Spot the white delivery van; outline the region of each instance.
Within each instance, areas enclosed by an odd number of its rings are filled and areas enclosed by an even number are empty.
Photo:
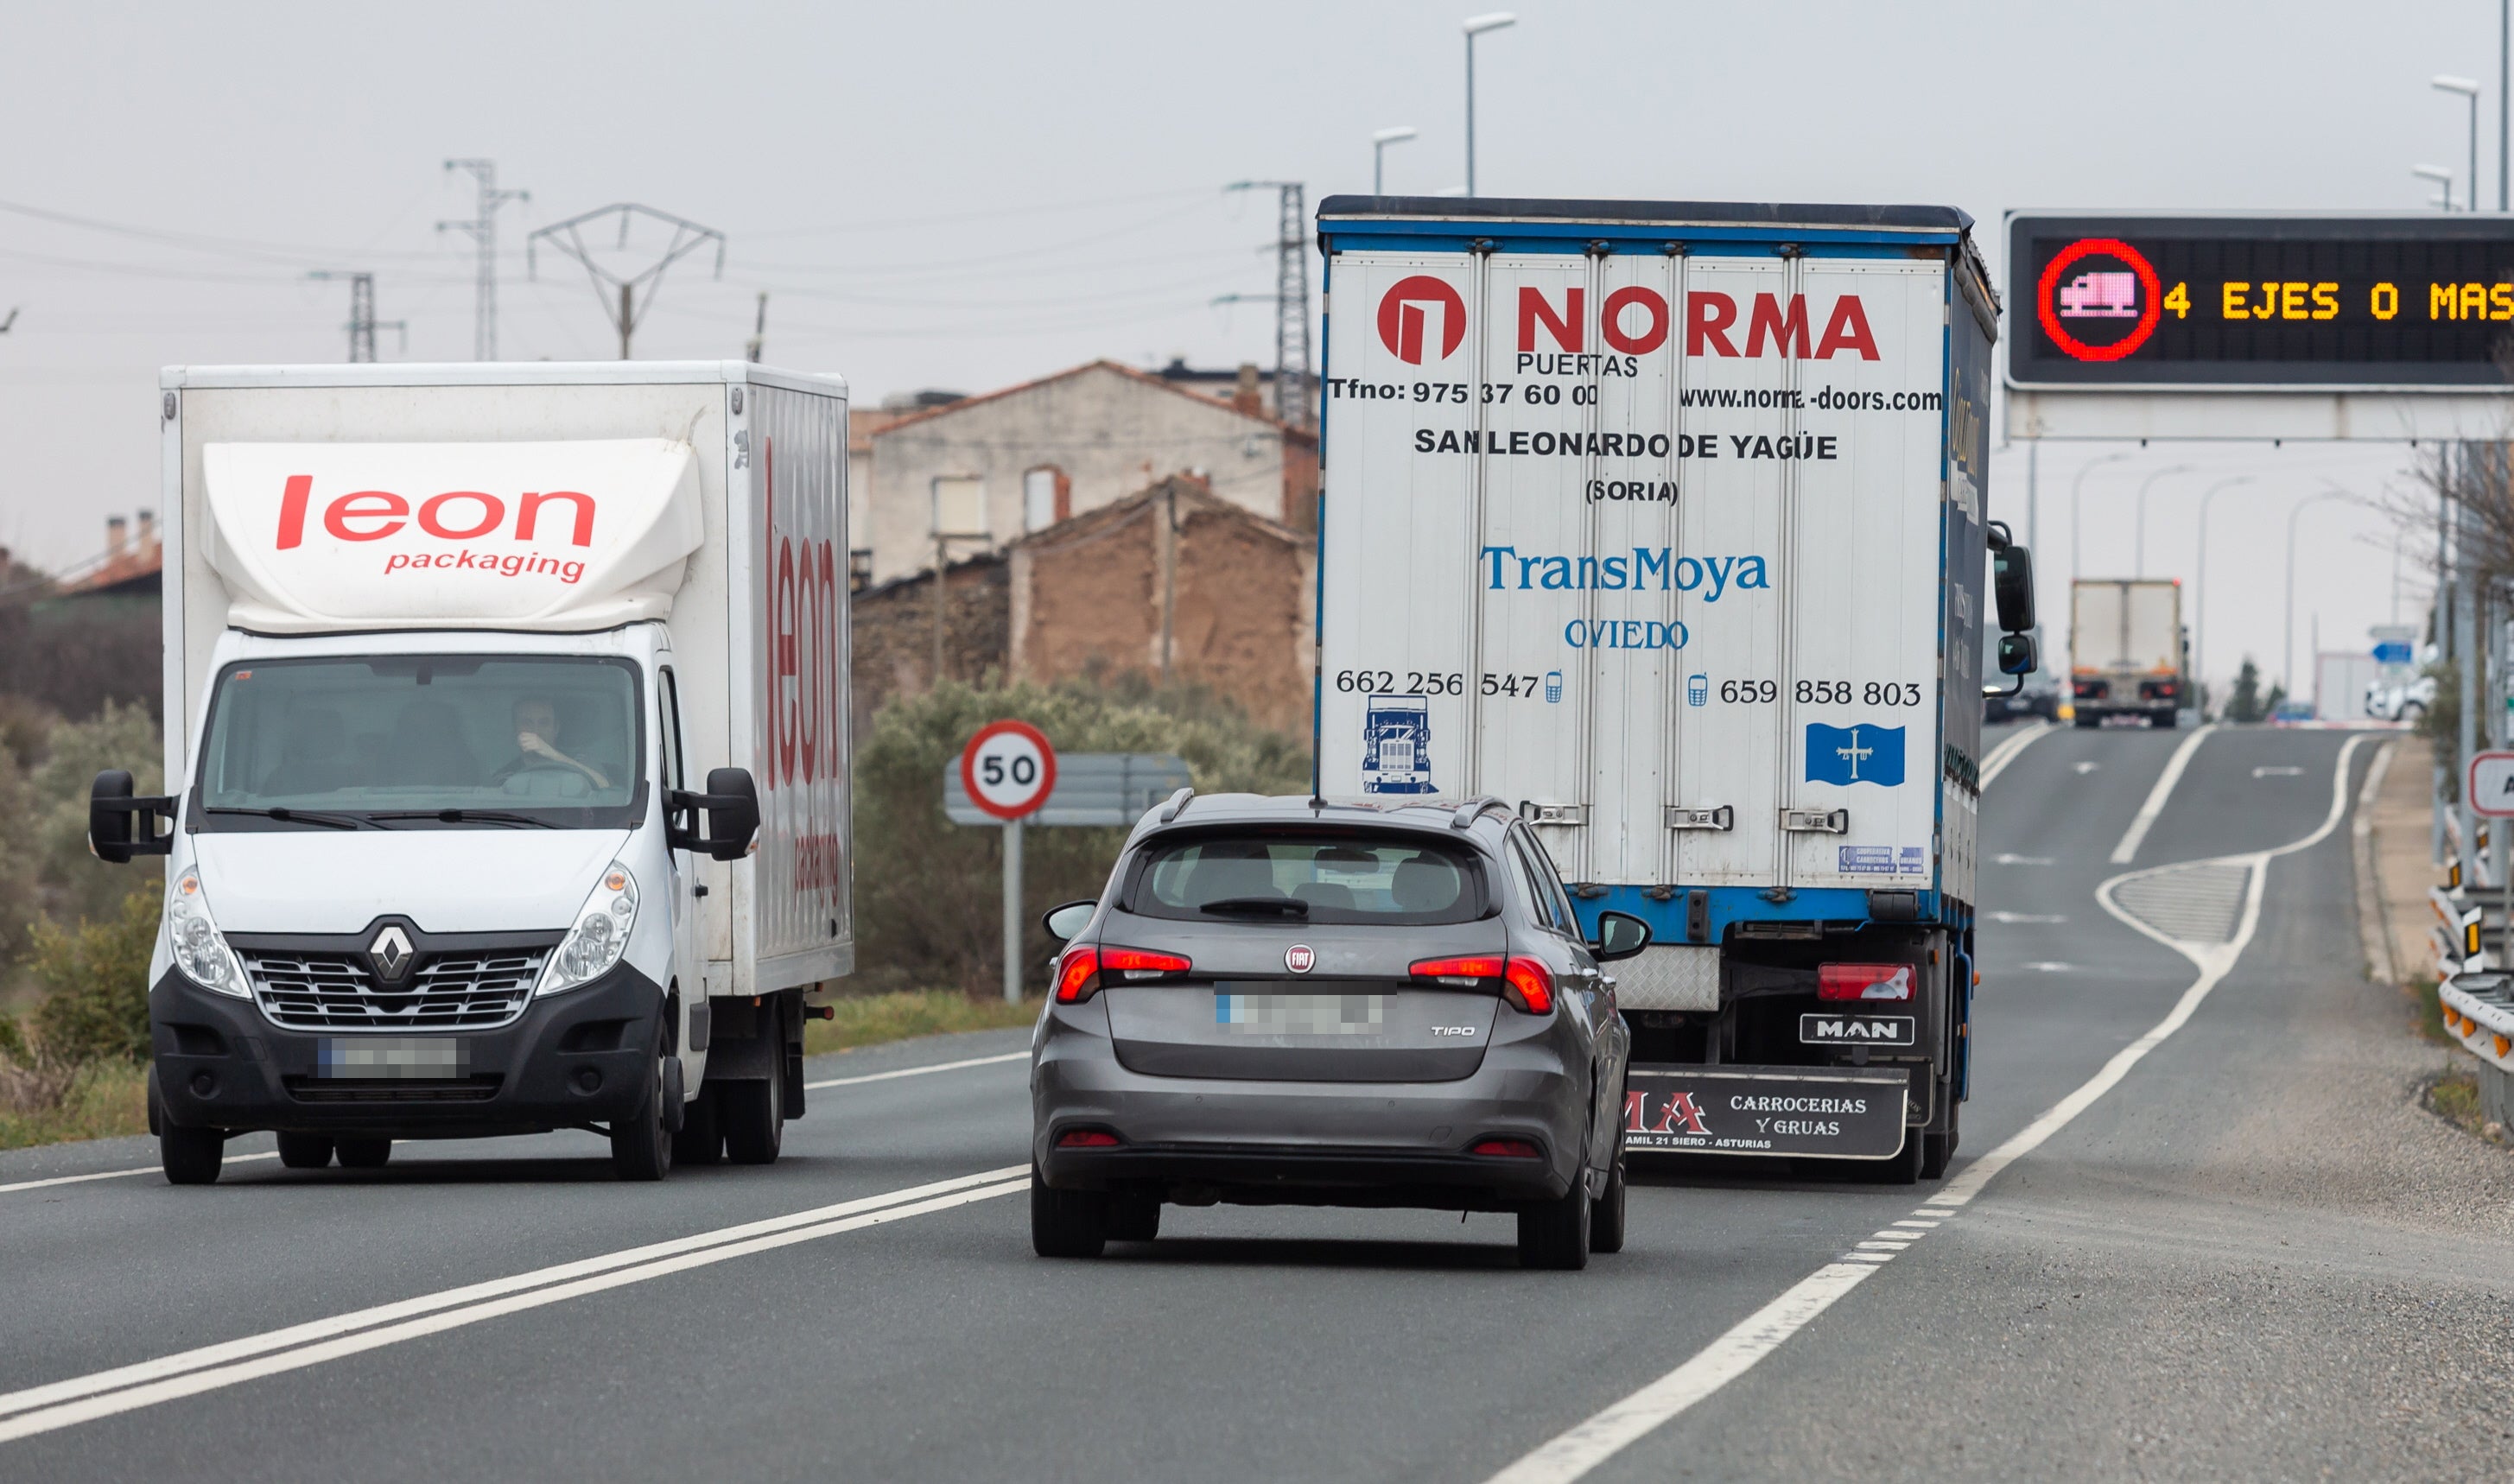
[[[395,1141],[582,1129],[607,1134],[620,1176],[655,1180],[680,1160],[771,1162],[801,1101],[802,991],[851,971],[845,385],[740,362],[173,368],[163,378],[166,798],[135,798],[127,772],[96,780],[90,841],[105,861],[166,855],[166,910],[150,971],[150,1118],[172,1182],[215,1181],[227,1137],[270,1129],[289,1166],[382,1165]]]

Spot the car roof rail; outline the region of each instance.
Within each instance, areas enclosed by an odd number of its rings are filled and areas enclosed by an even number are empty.
[[[1194,786],[1183,786],[1174,792],[1160,808],[1158,822],[1166,824],[1174,822],[1183,812],[1195,795]]]
[[[1461,831],[1469,829],[1482,814],[1491,809],[1499,808],[1506,813],[1510,812],[1510,806],[1497,796],[1483,795],[1466,801],[1456,809],[1450,822],[1450,827]]]

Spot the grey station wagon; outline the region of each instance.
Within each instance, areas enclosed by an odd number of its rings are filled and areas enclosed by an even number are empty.
[[[1033,1244],[1041,1257],[1097,1257],[1107,1242],[1154,1240],[1163,1203],[1382,1206],[1516,1213],[1521,1264],[1571,1269],[1623,1244],[1623,1095],[1630,1039],[1600,963],[1640,952],[1649,934],[1639,918],[1606,913],[1599,943],[1585,942],[1560,880],[1533,832],[1498,800],[1358,804],[1181,791],[1136,825],[1101,901],[1070,903],[1047,914],[1049,933],[1066,943],[1033,1047]]]

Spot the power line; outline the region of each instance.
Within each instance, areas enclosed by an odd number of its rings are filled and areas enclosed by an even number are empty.
[[[372,272],[356,271],[313,270],[306,277],[319,280],[345,279],[350,283],[350,316],[345,326],[348,336],[348,360],[352,363],[372,363],[378,360],[375,332],[381,328],[392,328],[400,333],[405,350],[407,341],[407,321],[380,322],[376,319],[375,297],[375,276]]]
[[[534,269],[533,247],[544,239],[586,268],[620,338],[620,359],[629,360],[632,332],[652,303],[666,270],[675,261],[711,240],[715,245],[715,277],[722,277],[726,241],[722,232],[640,204],[621,203],[588,212],[536,231],[527,238],[528,274]],[[618,250],[627,250],[631,225],[640,216],[671,226],[673,234],[654,263],[632,275],[623,276],[600,264],[583,240],[582,229],[586,224],[616,217],[618,223]],[[644,285],[647,297],[641,305],[635,294]]]
[[[1277,261],[1276,357],[1277,416],[1285,422],[1304,429],[1314,425],[1311,405],[1311,355],[1307,261],[1308,234],[1304,200],[1305,188],[1302,182],[1250,180],[1225,187],[1230,191],[1272,188],[1278,193]]]
[[[530,199],[528,190],[497,188],[495,162],[481,157],[445,160],[445,171],[466,170],[474,177],[477,187],[477,217],[470,221],[438,221],[436,230],[462,229],[472,237],[476,245],[475,360],[497,360],[496,291],[496,213],[507,202]]]

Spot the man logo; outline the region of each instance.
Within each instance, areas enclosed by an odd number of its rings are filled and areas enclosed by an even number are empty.
[[[1314,949],[1307,945],[1292,945],[1285,950],[1284,961],[1287,969],[1294,974],[1305,974],[1311,971],[1317,961]]]
[[[368,952],[372,963],[381,979],[387,982],[397,982],[410,966],[414,956],[413,944],[398,925],[387,925],[371,943]]]
[[[1378,334],[1390,352],[1408,365],[1421,365],[1425,360],[1426,306],[1437,306],[1440,313],[1439,360],[1453,354],[1466,336],[1466,310],[1460,294],[1446,282],[1431,275],[1414,275],[1397,282],[1382,299],[1377,315]]]

